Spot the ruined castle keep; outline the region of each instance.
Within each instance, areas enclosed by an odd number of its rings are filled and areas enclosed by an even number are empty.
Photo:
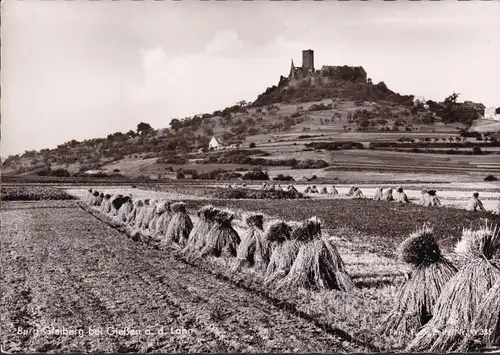
[[[342,80],[367,83],[367,74],[363,67],[339,66],[324,66],[319,70],[315,70],[314,63],[314,51],[310,49],[302,51],[302,67],[296,67],[292,58],[290,72],[288,78],[288,85],[294,86],[306,81],[310,81],[312,85],[320,85],[330,83],[338,80]]]

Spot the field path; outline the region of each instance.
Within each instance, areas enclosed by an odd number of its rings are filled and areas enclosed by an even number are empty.
[[[2,292],[0,304],[2,340],[2,350],[9,352],[21,351],[28,352],[125,352],[129,351],[148,352],[257,352],[343,352],[362,351],[300,318],[278,308],[257,295],[248,293],[200,269],[181,263],[167,253],[145,248],[76,207],[75,202],[39,202],[35,203],[7,203],[0,212],[2,224],[1,237],[1,284]],[[130,334],[115,334],[118,331],[126,332]]]

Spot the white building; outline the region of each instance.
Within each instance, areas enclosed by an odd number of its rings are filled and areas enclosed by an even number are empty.
[[[209,149],[213,149],[215,150],[222,149],[226,146],[221,139],[217,138],[218,137],[213,136],[209,143]]]
[[[493,107],[487,107],[489,108],[485,108],[484,115],[484,119],[489,120],[491,120],[500,121],[500,113],[496,113],[496,109]]]

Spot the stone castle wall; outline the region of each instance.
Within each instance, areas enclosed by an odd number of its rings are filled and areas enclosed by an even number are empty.
[[[310,80],[312,85],[320,85],[339,80],[355,82],[367,82],[367,72],[361,67],[339,66],[324,66],[319,70],[314,70],[314,50],[302,50],[302,67],[294,67],[292,60],[291,70],[288,79],[290,85],[294,86],[306,80]]]

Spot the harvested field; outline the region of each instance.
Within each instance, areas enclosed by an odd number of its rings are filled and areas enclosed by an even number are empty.
[[[45,186],[2,186],[1,191],[1,200],[6,201],[25,201],[48,200],[72,200],[76,198],[63,190],[55,187]]]
[[[402,183],[390,182],[355,184],[362,190],[365,197],[372,198],[377,187],[391,188],[395,189],[398,186],[402,186],[410,201],[417,202],[420,198],[422,189],[436,189],[441,200],[443,206],[464,209],[473,192],[479,192],[485,208],[490,211],[495,209],[500,193],[500,184],[496,182],[464,183],[423,183],[419,185],[411,182]],[[140,185],[140,189],[135,190],[125,187],[101,187],[107,191],[121,191],[118,193],[132,193],[140,191],[140,196],[158,196],[157,198],[164,196],[175,196],[171,199],[219,199],[234,198],[229,193],[228,184],[216,181],[210,182],[165,183],[147,184]],[[340,195],[305,194],[306,197],[314,199],[340,199],[344,198],[352,184],[336,183],[310,182],[306,184],[302,182],[273,181],[267,183],[280,184],[285,190],[287,185],[291,183],[299,192],[304,193],[307,186],[316,185],[319,191],[324,187],[330,189],[334,184]],[[246,189],[262,189],[262,182],[247,182]],[[268,193],[256,197],[267,198],[272,195]],[[79,196],[87,190],[79,188]],[[240,181],[231,183],[237,186],[243,183]],[[240,198],[256,198],[250,196],[236,196]],[[70,188],[70,194],[76,194]],[[168,195],[163,193],[176,194],[180,195]],[[152,190],[147,192],[141,190]]]
[[[224,207],[246,211],[262,212],[269,215],[287,220],[302,220],[313,216],[317,216],[324,221],[326,230],[339,238],[355,244],[370,245],[370,251],[393,257],[398,245],[417,227],[428,221],[434,228],[435,234],[438,240],[446,249],[455,243],[463,228],[475,223],[479,223],[484,218],[500,223],[500,216],[487,213],[473,213],[463,210],[447,208],[427,208],[413,204],[401,205],[396,203],[383,201],[375,201],[367,199],[345,199],[313,200],[300,200],[300,206],[296,201],[284,200],[269,200],[264,203],[259,201],[245,200],[238,201],[230,200],[212,200],[208,201],[215,206]],[[361,232],[343,235],[335,231],[340,227],[346,228]],[[188,207],[194,209],[201,206],[207,202],[188,201]]]
[[[97,211],[96,207],[85,207],[100,220],[79,209],[74,201],[10,202],[3,204],[2,217],[2,240],[7,242],[7,252],[2,257],[2,265],[9,265],[2,279],[2,288],[8,290],[0,305],[7,320],[2,332],[9,335],[6,350],[75,351],[260,351],[370,352],[402,350],[406,346],[395,333],[381,337],[379,326],[392,307],[398,287],[410,268],[394,257],[399,243],[425,221],[434,227],[435,234],[445,254],[449,254],[462,229],[480,222],[483,216],[499,223],[498,216],[449,208],[426,208],[413,204],[405,205],[361,199],[326,199],[286,200],[214,199],[204,195],[204,186],[200,185],[192,190],[177,184],[158,191],[124,187],[97,187],[104,192],[131,193],[136,198],[163,198],[170,201],[185,201],[188,212],[194,224],[198,221],[195,210],[210,203],[217,207],[226,207],[235,212],[234,228],[241,237],[247,228],[243,220],[249,211],[262,212],[266,221],[276,217],[291,221],[303,221],[314,215],[322,219],[322,230],[335,244],[345,264],[345,270],[356,286],[353,292],[298,290],[277,290],[266,284],[261,276],[251,268],[244,268],[238,273],[231,272],[232,257],[210,257],[194,260],[184,258],[177,247],[170,246],[161,251],[141,242],[134,242],[118,229],[110,228],[111,218]],[[19,327],[33,328],[35,324],[60,324],[67,329],[88,329],[87,324],[94,328],[140,329],[142,333],[126,337],[104,334],[99,336],[49,335],[34,336],[11,333]],[[157,334],[160,327],[194,331],[186,334]],[[69,189],[72,194],[85,199],[88,189]],[[22,269],[31,271],[16,281],[13,275]],[[64,285],[65,295],[56,294],[56,284]],[[19,302],[11,302],[13,295],[24,295]],[[218,191],[224,188],[213,186]]]
[[[234,273],[229,270],[233,259],[211,257],[194,261],[186,260],[177,247],[173,246],[165,251],[171,253],[183,261],[200,268],[249,292],[263,295],[270,301],[308,321],[312,322],[329,333],[338,335],[347,343],[355,343],[372,351],[377,351],[383,349],[391,349],[400,346],[391,339],[380,339],[377,327],[380,320],[380,316],[389,310],[395,290],[393,284],[398,282],[402,275],[400,263],[389,259],[364,252],[360,255],[348,254],[350,250],[343,245],[339,250],[346,258],[347,268],[359,290],[349,296],[342,292],[328,291],[317,292],[304,290],[287,291],[270,288],[256,272],[250,269],[244,269],[239,273]],[[234,225],[239,235],[243,235],[245,227],[240,214]],[[92,214],[109,223],[109,218],[92,208],[84,207]],[[124,226],[117,228],[131,236],[131,231]],[[196,224],[197,219],[193,213],[192,218]]]
[[[23,208],[17,203],[8,203],[2,211],[2,275],[1,280],[2,342],[4,351],[43,352],[49,351],[68,352],[214,352],[268,351],[331,352],[367,351],[364,347],[355,345],[312,324],[274,305],[258,294],[251,294],[207,272],[180,262],[168,253],[148,249],[132,241],[69,202],[64,208],[50,209],[51,202],[43,202],[44,209]],[[89,335],[89,328],[96,331],[102,329],[102,333]],[[67,334],[54,335],[56,329]],[[116,333],[128,329],[129,335]],[[20,327],[26,335],[17,333]],[[43,329],[38,334],[34,335],[36,329]],[[158,332],[163,328],[165,333]]]
[[[390,187],[394,189],[398,186],[402,186],[410,201],[417,202],[420,198],[422,189],[437,189],[439,198],[441,199],[443,206],[463,209],[467,207],[467,203],[473,192],[479,192],[484,205],[487,211],[491,211],[495,209],[500,195],[500,185],[496,183],[458,184],[451,183],[447,185],[437,184],[423,184],[419,186],[412,184],[403,184],[397,185],[392,183],[390,184],[384,184],[376,185],[370,184],[356,185],[362,190],[365,197],[371,198],[375,195],[376,187],[382,187],[386,189]],[[334,184],[340,195],[305,194],[308,197],[318,199],[338,199],[346,198],[346,195],[352,185]],[[331,188],[332,184],[313,183],[305,184],[299,182],[293,184],[298,191],[304,193],[307,186],[315,185],[319,191],[323,187]],[[261,185],[253,184],[248,188],[261,189]]]
[[[276,302],[284,304],[305,319],[313,319],[316,324],[331,330],[336,334],[342,334],[345,338],[354,340],[373,351],[390,350],[400,349],[406,345],[400,342],[399,334],[389,334],[381,338],[378,327],[382,318],[391,307],[395,294],[395,288],[400,282],[405,272],[405,267],[399,263],[378,255],[367,252],[359,253],[358,243],[348,243],[334,235],[335,244],[340,246],[339,250],[345,258],[347,272],[351,275],[357,287],[356,291],[351,294],[332,292],[314,292],[302,290],[298,292],[291,292],[269,288],[258,274],[250,269],[244,270],[240,273],[230,273],[231,259],[219,258],[198,259],[192,264],[231,282],[238,287],[242,287],[253,292],[257,291]],[[174,246],[168,250],[175,255],[179,250]],[[236,224],[240,235],[243,227],[241,223]],[[369,268],[375,266],[385,264],[386,268]],[[351,232],[347,229],[342,232]]]

